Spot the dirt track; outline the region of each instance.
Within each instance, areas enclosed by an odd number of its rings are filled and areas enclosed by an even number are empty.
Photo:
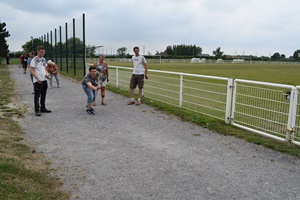
[[[203,199],[279,199],[300,199],[300,159],[280,153],[231,137],[223,136],[192,124],[181,121],[174,117],[163,114],[146,105],[136,106],[126,106],[128,99],[116,94],[107,91],[106,98],[107,106],[95,106],[95,116],[90,116],[85,113],[85,107],[86,97],[82,90],[80,83],[66,78],[62,79],[61,88],[48,88],[46,106],[53,112],[36,118],[33,111],[33,91],[29,74],[25,74],[16,66],[11,66],[12,77],[16,80],[17,92],[20,96],[23,104],[28,106],[29,113],[20,123],[26,133],[25,138],[32,142],[38,152],[43,152],[53,163],[53,167],[65,183],[64,187],[71,191],[71,199],[131,199],[176,199],[180,200]]]

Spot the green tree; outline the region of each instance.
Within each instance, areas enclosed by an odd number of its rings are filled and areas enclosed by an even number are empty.
[[[173,56],[174,54],[174,52],[172,46],[167,46],[166,50],[165,51],[166,54],[170,56]]]
[[[70,37],[68,40],[68,45],[69,53],[72,54],[73,54],[74,47],[75,49],[75,54],[82,54],[82,51],[84,47],[83,46],[83,41],[80,40],[80,38],[76,38],[75,36],[75,47],[74,44],[73,37]]]
[[[5,38],[10,36],[9,32],[7,31],[5,27],[6,27],[6,23],[0,21],[0,57],[6,57],[9,52],[9,45],[8,45],[6,40]]]
[[[218,47],[215,51],[211,52],[213,53],[213,56],[214,54],[217,59],[222,57],[224,52],[221,51],[221,47]]]
[[[32,39],[28,41],[24,44],[22,46],[23,51],[27,54],[29,54],[30,51],[36,51],[37,47],[37,46],[42,45],[43,45],[43,41],[39,40],[41,39],[36,38],[32,38]]]
[[[126,47],[122,47],[118,49],[117,50],[117,54],[120,56],[125,56],[127,49]]]
[[[189,56],[191,57],[196,56],[202,53],[202,48],[195,45],[188,45],[183,44],[179,45],[167,46],[166,50],[164,51],[167,55],[172,56]]]
[[[296,50],[293,55],[293,59],[296,60],[300,60],[300,50]]]
[[[271,56],[271,60],[276,61],[280,60],[281,57],[279,53],[277,52],[275,53]]]
[[[90,46],[92,45],[88,45],[86,48],[86,55],[90,57],[91,59],[91,57],[95,57],[96,46],[94,45]]]
[[[285,60],[286,58],[285,54],[281,54],[280,56],[280,60]]]

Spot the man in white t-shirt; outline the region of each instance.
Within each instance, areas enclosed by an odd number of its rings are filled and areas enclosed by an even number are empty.
[[[133,50],[135,54],[132,58],[133,63],[134,67],[132,76],[130,82],[130,92],[131,98],[129,102],[128,101],[128,105],[131,105],[135,103],[134,100],[134,90],[138,84],[139,91],[138,94],[138,99],[136,103],[136,105],[140,105],[141,103],[142,90],[144,85],[144,78],[148,79],[148,65],[146,60],[144,56],[140,55],[139,54],[139,47],[134,47]]]
[[[46,110],[45,103],[47,90],[48,86],[47,81],[47,77],[49,77],[49,73],[46,71],[47,63],[46,59],[43,57],[45,52],[45,50],[43,46],[39,46],[38,45],[37,50],[38,55],[34,57],[31,61],[30,66],[30,71],[33,77],[34,93],[35,91],[34,97],[35,115],[37,116],[41,116],[41,112],[44,113],[50,113],[51,111],[47,109]]]

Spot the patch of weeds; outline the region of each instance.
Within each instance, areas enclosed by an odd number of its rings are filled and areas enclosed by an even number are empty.
[[[9,72],[6,66],[0,65],[0,86],[1,90],[0,95],[0,172],[0,199],[56,199],[61,200],[70,199],[70,193],[61,190],[62,183],[57,176],[50,176],[51,170],[47,167],[50,167],[39,158],[43,155],[32,153],[30,146],[26,145],[23,138],[24,131],[13,118],[16,117],[23,117],[26,109],[20,109],[20,106],[16,106],[17,102],[11,103],[14,96],[14,82],[10,78]]]

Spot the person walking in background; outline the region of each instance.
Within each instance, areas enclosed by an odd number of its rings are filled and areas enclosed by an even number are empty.
[[[108,64],[104,61],[105,59],[105,57],[102,53],[99,57],[99,60],[94,65],[99,73],[98,80],[98,82],[101,87],[101,104],[103,105],[107,105],[104,103],[105,93],[105,88],[107,84],[108,80],[109,82],[108,75]],[[96,101],[95,103],[96,97],[93,104],[96,105]]]
[[[58,76],[58,73],[59,69],[55,63],[50,60],[48,60],[48,64],[46,68],[46,69],[50,75],[49,78],[51,88],[52,86],[53,76],[54,76],[56,80],[57,85],[58,89],[60,86],[59,86],[60,84]]]
[[[139,47],[134,47],[133,50],[135,54],[132,58],[133,63],[134,67],[132,76],[130,82],[130,92],[131,98],[129,102],[128,101],[128,105],[131,105],[135,103],[134,100],[134,91],[137,85],[138,85],[139,90],[138,94],[138,98],[136,104],[136,105],[140,105],[141,104],[141,100],[142,92],[144,84],[144,78],[148,79],[148,65],[146,61],[145,57],[139,54]]]
[[[43,46],[38,46],[37,49],[37,56],[36,56],[31,60],[30,67],[30,71],[33,76],[34,91],[35,91],[34,97],[35,115],[37,116],[41,116],[41,112],[44,113],[51,113],[51,111],[47,109],[45,105],[47,89],[48,87],[47,78],[49,75],[47,71],[46,72],[47,63],[46,59],[43,57],[45,53],[45,50]]]
[[[32,50],[29,54],[28,65],[29,71],[30,69],[30,65],[32,60],[35,56],[35,52],[33,51]],[[30,77],[33,84],[33,76],[30,72]],[[34,94],[34,93],[35,92],[31,93]]]
[[[94,115],[94,109],[92,108],[92,104],[95,99],[95,91],[101,88],[102,87],[98,85],[98,77],[99,75],[95,66],[90,66],[89,69],[89,73],[85,75],[85,76],[82,81],[82,87],[84,92],[86,93],[87,97],[86,113],[92,115]]]
[[[26,73],[28,62],[28,58],[25,53],[24,53],[21,60],[21,64],[23,69],[23,74],[27,74]]]
[[[22,64],[23,53],[22,55],[21,53],[19,60],[20,58],[20,62],[19,69]]]

